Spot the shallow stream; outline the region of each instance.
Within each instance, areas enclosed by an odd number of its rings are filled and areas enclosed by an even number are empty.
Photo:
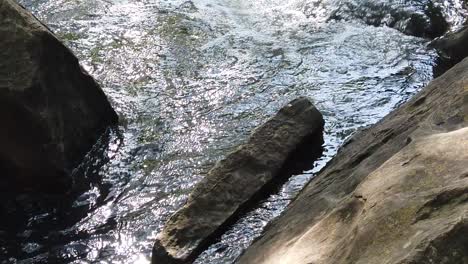
[[[364,1],[372,4],[371,10],[363,1],[307,0],[82,0],[20,0],[22,4],[46,24],[74,51],[84,66],[100,83],[120,116],[121,125],[109,133],[88,156],[76,173],[91,179],[88,187],[67,211],[68,223],[60,227],[49,226],[46,222],[57,216],[52,211],[30,216],[27,229],[17,235],[16,250],[2,249],[9,257],[4,263],[148,263],[154,239],[168,217],[183,204],[192,187],[203,177],[212,165],[234,147],[243,142],[253,128],[263,122],[289,101],[299,96],[309,96],[326,118],[325,152],[313,170],[295,176],[244,216],[198,259],[197,263],[232,263],[274,217],[278,216],[301,189],[334,155],[341,144],[358,129],[375,123],[429,82],[437,56],[435,52],[425,48],[429,40],[405,35],[398,30],[384,25],[371,25],[355,13],[371,14],[377,9],[384,14],[397,10],[420,13],[425,1]],[[453,29],[460,25],[463,12],[461,1],[453,0],[437,2]],[[380,19],[393,20],[390,14]]]

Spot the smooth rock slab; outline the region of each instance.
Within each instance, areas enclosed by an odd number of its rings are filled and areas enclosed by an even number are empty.
[[[322,149],[323,137],[322,133],[324,122],[321,114],[307,98],[298,98],[280,110],[278,114],[259,127],[253,132],[248,141],[215,165],[209,172],[205,179],[199,183],[189,197],[187,203],[171,217],[158,237],[153,249],[152,264],[190,263],[207,245],[220,228],[232,217],[254,196],[281,174],[285,164],[288,160],[302,145],[307,144],[311,159]]]
[[[98,138],[110,124],[115,124],[118,118],[100,87],[93,78],[80,67],[78,60],[69,49],[62,44],[42,23],[13,0],[0,0],[0,169],[0,191],[17,191],[66,192],[72,183],[70,172],[91,148]]]

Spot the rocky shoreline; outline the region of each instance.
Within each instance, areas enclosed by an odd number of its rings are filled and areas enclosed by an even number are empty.
[[[318,176],[314,178],[282,215],[267,227],[265,233],[239,258],[238,263],[435,263],[465,263],[468,259],[468,183],[467,179],[468,143],[468,59],[466,59],[430,84],[411,100],[377,124],[355,135],[350,141]]]
[[[377,124],[353,136],[337,155],[309,184],[281,216],[267,227],[263,235],[238,259],[237,263],[414,263],[468,263],[468,183],[467,178],[468,146],[468,61],[466,52],[468,32],[466,26],[432,42],[431,46],[436,48],[453,64],[458,64],[433,81],[411,100],[390,114]]]
[[[412,99],[375,125],[356,134],[341,149],[337,156],[313,179],[282,215],[268,226],[262,236],[238,259],[238,263],[344,263],[468,263],[468,96],[468,32],[468,25],[433,41],[429,47],[437,49],[446,66],[456,65],[436,79]],[[5,0],[0,3],[0,34],[9,37],[0,39],[0,48],[6,52],[0,53],[0,116],[4,122],[0,135],[0,168],[3,172],[0,183],[3,198],[12,194],[12,203],[5,202],[0,205],[1,211],[9,214],[18,209],[15,194],[57,194],[65,197],[73,187],[72,171],[107,128],[118,123],[118,117],[99,85],[79,64],[78,60],[68,48],[60,42],[48,28],[13,0]],[[195,188],[185,205],[168,222],[154,244],[152,264],[190,263],[232,223],[251,204],[276,181],[304,168],[300,158],[306,156],[309,164],[320,155],[324,122],[321,114],[307,98],[298,98],[280,110],[278,114],[253,132],[248,142],[221,160]],[[439,22],[442,13],[429,10],[422,18],[398,13],[392,26],[408,34],[433,38],[446,32],[448,25]],[[410,28],[398,28],[398,18],[405,20],[411,18]],[[419,28],[419,23],[427,16],[430,23]],[[18,219],[7,219],[13,227]]]
[[[282,215],[267,227],[264,234],[238,259],[238,263],[292,263],[468,263],[468,186],[466,165],[468,161],[468,61],[467,58],[440,77],[434,80],[411,100],[390,114],[377,124],[358,133],[349,140],[334,159],[314,178]],[[214,216],[224,211],[190,198],[188,203],[169,220],[153,249],[152,263],[191,263],[200,250],[200,242],[209,243],[208,236],[198,236],[197,227],[203,217],[204,210],[213,211]],[[454,64],[466,56],[466,27],[435,41],[430,44],[446,55],[447,60]],[[218,191],[212,189],[208,192],[203,192],[204,200],[215,202]],[[224,186],[223,191],[235,190],[236,180],[229,186]],[[186,214],[187,208],[197,208],[198,213],[194,215]],[[196,189],[206,189],[205,182],[201,182]],[[208,225],[220,226],[223,222],[213,221]],[[181,218],[185,224],[179,225]]]
[[[254,242],[239,259],[237,263],[434,263],[468,263],[468,183],[467,179],[468,147],[468,63],[467,55],[468,39],[467,25],[458,30],[432,42],[429,46],[437,49],[450,65],[456,65],[431,83],[411,100],[390,114],[377,124],[353,136],[330,163],[317,175],[278,219],[268,225],[263,235]]]

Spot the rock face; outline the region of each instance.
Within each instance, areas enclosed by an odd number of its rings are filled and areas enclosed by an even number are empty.
[[[299,196],[278,219],[268,226],[264,235],[259,239],[239,258],[238,263],[292,264],[311,263],[317,264],[384,263],[391,264],[444,263],[463,264],[468,263],[468,70],[468,58],[460,63],[430,84],[414,98],[374,126],[357,134],[338,154],[320,174],[312,180]]]
[[[171,217],[158,237],[153,249],[152,264],[190,263],[225,224],[254,196],[281,174],[288,160],[303,143],[309,147],[305,151],[311,156],[316,156],[321,152],[323,140],[322,134],[324,122],[321,113],[305,98],[298,98],[279,111],[277,115],[255,130],[248,141],[215,165],[204,179],[197,185],[183,208]]]
[[[91,147],[108,125],[117,123],[117,116],[100,87],[80,66],[76,57],[39,21],[13,0],[0,0],[0,119],[2,123],[0,131],[0,190],[41,191],[56,191],[63,192],[70,183],[70,171]]]

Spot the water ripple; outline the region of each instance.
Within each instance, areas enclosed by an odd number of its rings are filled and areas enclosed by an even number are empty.
[[[76,172],[92,180],[69,210],[73,216],[66,228],[57,227],[55,245],[47,245],[49,231],[20,239],[22,249],[11,256],[20,263],[33,263],[42,260],[79,263],[147,263],[154,239],[168,217],[183,204],[191,189],[207,172],[212,165],[234,147],[245,140],[252,129],[272,115],[283,105],[298,96],[310,96],[326,118],[325,154],[316,164],[315,169],[293,177],[276,193],[260,203],[255,209],[242,218],[198,259],[196,263],[231,263],[260,233],[266,224],[281,213],[290,201],[314,175],[321,168],[334,156],[339,146],[358,129],[376,122],[424,86],[431,78],[435,54],[425,48],[426,40],[404,35],[393,28],[369,26],[358,21],[336,21],[328,19],[334,11],[334,1],[276,0],[247,1],[241,0],[160,0],[43,0],[39,1],[21,0],[23,4],[47,24],[77,54],[83,65],[100,83],[120,116],[121,124],[85,161]],[[448,17],[458,18],[457,11]]]

